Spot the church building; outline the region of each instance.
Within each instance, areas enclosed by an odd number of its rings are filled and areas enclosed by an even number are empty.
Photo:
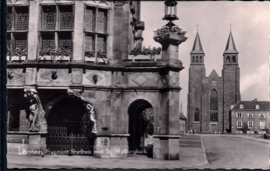
[[[223,54],[223,63],[222,76],[219,76],[214,69],[208,77],[207,77],[205,73],[206,71],[204,62],[205,54],[200,40],[199,33],[197,33],[193,47],[190,56],[189,80],[188,97],[188,128],[189,130],[193,129],[197,132],[203,132],[207,133],[212,132],[219,132],[223,133],[226,132],[230,132],[230,111],[231,105],[235,105],[241,98],[239,85],[240,79],[240,69],[238,63],[238,52],[235,45],[232,33],[230,31],[229,36],[225,50]]]

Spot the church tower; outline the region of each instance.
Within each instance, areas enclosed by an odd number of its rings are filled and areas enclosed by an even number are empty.
[[[199,33],[197,32],[193,47],[191,52],[190,53],[190,58],[189,79],[189,84],[188,105],[188,130],[193,129],[202,131],[201,130],[201,125],[202,117],[201,119],[202,107],[202,100],[201,96],[202,92],[202,80],[205,76],[205,68],[204,61],[205,53],[204,53],[200,39]]]
[[[240,90],[239,86],[240,74],[240,69],[238,63],[238,52],[235,45],[233,37],[231,30],[229,36],[227,43],[224,54],[223,55],[223,59],[224,63],[222,72],[223,82],[223,90],[224,94],[223,99],[224,104],[223,113],[223,123],[223,131],[228,131],[230,127],[229,120],[229,116],[230,106],[236,104],[240,99]]]

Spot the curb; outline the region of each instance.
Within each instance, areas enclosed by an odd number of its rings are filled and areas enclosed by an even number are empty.
[[[205,163],[206,164],[210,164],[208,160],[207,161],[206,150],[203,143],[202,136],[200,136],[200,138],[201,142],[204,155]]]

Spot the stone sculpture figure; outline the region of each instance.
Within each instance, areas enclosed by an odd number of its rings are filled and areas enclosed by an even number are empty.
[[[86,106],[87,112],[88,110],[88,115],[90,119],[94,124],[92,129],[92,133],[96,133],[95,134],[97,133],[96,120],[96,114],[93,106],[89,103],[87,103]]]
[[[29,99],[30,103],[28,115],[28,119],[30,123],[29,133],[30,132],[42,132],[46,133],[47,131],[47,123],[45,117],[45,111],[44,111],[40,100],[36,90],[34,89],[30,89],[32,90],[26,90],[25,93],[25,97]]]

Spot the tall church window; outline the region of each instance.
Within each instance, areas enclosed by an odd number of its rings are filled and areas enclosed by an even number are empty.
[[[200,56],[200,63],[202,63],[202,56]]]
[[[192,61],[194,64],[195,60],[195,56],[193,56]],[[270,76],[269,79],[270,81]]]
[[[198,63],[198,59],[199,60],[197,55],[196,58],[196,63]]]
[[[104,9],[86,5],[85,7],[84,18],[85,43],[85,61],[90,62],[95,62],[93,63],[99,62],[103,62],[107,60],[107,54],[106,56],[107,50],[107,42],[108,32],[107,28],[108,18],[108,9]]]
[[[199,109],[197,107],[194,114],[194,121],[199,121]]]
[[[216,90],[214,88],[211,92],[210,97],[210,121],[218,121],[218,94]]]

